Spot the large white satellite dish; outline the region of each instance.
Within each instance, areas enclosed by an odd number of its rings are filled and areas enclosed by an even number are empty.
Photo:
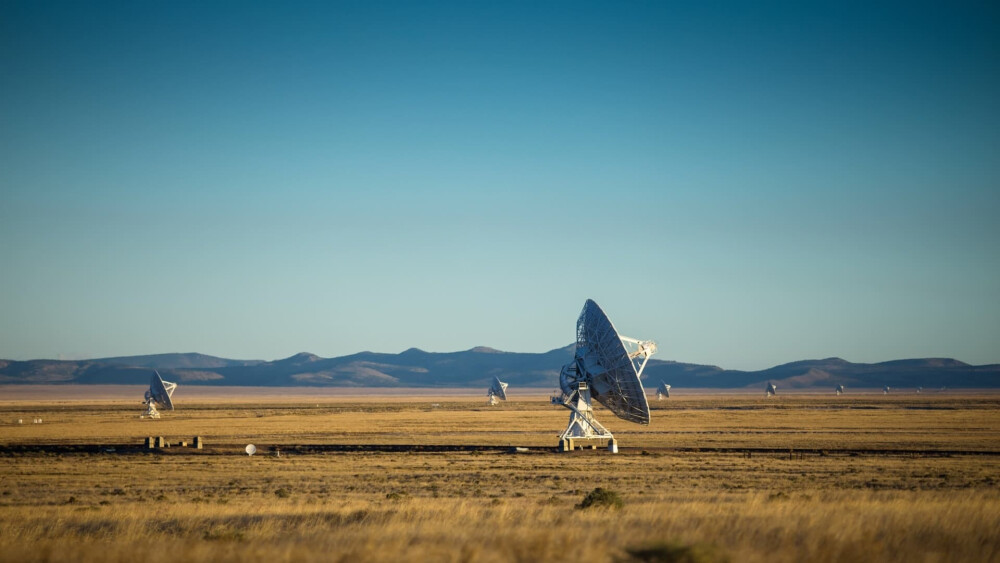
[[[883,388],[883,394],[888,394],[891,389],[890,386],[886,385]]]
[[[498,404],[498,400],[507,401],[506,390],[509,383],[502,382],[495,376],[491,385],[488,391],[488,405],[493,406]]]
[[[590,400],[596,399],[621,419],[640,424],[648,424],[650,417],[649,407],[640,379],[649,357],[657,350],[653,341],[642,341],[620,335],[606,315],[594,301],[588,299],[577,321],[577,342],[574,361],[564,366],[560,374],[561,396],[551,398],[551,402],[571,410],[568,428],[561,434],[560,449],[564,451],[573,450],[578,440],[607,440],[609,451],[617,452],[617,443],[612,434],[595,419]]]
[[[664,398],[670,398],[670,392],[671,386],[661,381],[656,393],[658,401]]]
[[[245,452],[246,452],[248,456],[252,456],[256,453],[257,449],[255,445],[253,444],[248,444],[245,448]]]
[[[845,392],[845,388],[844,385],[838,385],[836,388],[836,393],[838,396],[843,394]]]
[[[770,397],[776,395],[776,386],[772,382],[768,382],[767,385],[765,392],[765,397]]]
[[[157,419],[161,417],[157,407],[173,411],[172,394],[177,387],[176,383],[167,382],[162,379],[155,369],[151,377],[149,389],[145,393],[145,399],[144,404],[148,407],[144,417]]]

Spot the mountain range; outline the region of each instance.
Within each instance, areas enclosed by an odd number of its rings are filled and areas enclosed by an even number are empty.
[[[51,360],[10,361],[0,359],[0,384],[146,384],[151,369],[157,369],[164,379],[186,385],[376,387],[487,387],[495,375],[513,387],[557,388],[560,367],[573,359],[574,344],[542,353],[505,352],[486,347],[448,353],[434,353],[412,348],[397,354],[366,352],[326,359],[305,352],[276,361],[234,360],[194,353],[177,353],[71,361]],[[758,371],[727,370],[716,366],[650,359],[643,376],[644,384],[652,390],[662,381],[676,388],[762,388],[769,380],[782,389],[833,388],[838,385],[854,388],[880,388],[885,385],[898,388],[1000,388],[1000,364],[974,366],[949,358],[907,359],[871,364],[854,363],[838,358],[793,362]]]

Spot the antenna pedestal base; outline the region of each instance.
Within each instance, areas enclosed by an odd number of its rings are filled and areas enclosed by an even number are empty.
[[[160,418],[160,414],[151,400],[147,404],[147,411],[139,418],[145,418],[158,419]]]
[[[566,430],[560,435],[559,452],[567,452],[576,449],[598,449],[594,441],[607,441],[608,449],[613,453],[617,453],[617,443],[612,434],[596,420],[593,413],[589,388],[585,382],[578,382],[570,395],[562,397],[552,397],[551,401],[570,410],[569,423]]]

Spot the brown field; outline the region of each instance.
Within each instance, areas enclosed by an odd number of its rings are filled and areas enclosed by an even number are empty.
[[[176,393],[178,409],[155,421],[137,419],[142,407],[133,399],[88,396],[77,400],[17,396],[0,388],[0,561],[328,561],[631,561],[1000,561],[1000,394],[851,395],[781,395],[768,401],[757,395],[687,395],[653,403],[653,421],[648,427],[629,424],[598,408],[598,418],[617,434],[622,452],[506,453],[504,446],[554,446],[568,411],[548,405],[540,395],[518,398],[494,408],[484,406],[484,397],[453,393],[412,397],[254,391],[230,397]],[[484,451],[297,453],[295,446],[310,444],[424,444],[498,447]],[[618,492],[625,505],[619,509],[574,507],[596,486]],[[133,452],[145,436],[163,436],[175,445],[162,451]],[[208,446],[202,452],[176,445],[198,434]],[[92,453],[75,453],[50,446],[68,445],[103,445]],[[241,449],[252,441],[261,453],[249,459]]]

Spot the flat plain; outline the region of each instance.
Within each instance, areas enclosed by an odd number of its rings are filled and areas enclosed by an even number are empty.
[[[139,420],[139,401],[88,396],[80,400],[49,400],[0,394],[0,560],[21,561],[426,561],[1000,561],[1000,395],[985,393],[798,395],[684,394],[652,403],[651,425],[630,425],[598,407],[597,416],[617,435],[622,452],[614,455],[602,450],[555,454],[556,435],[566,426],[567,410],[549,405],[542,393],[517,397],[497,407],[487,407],[483,397],[455,393],[401,397],[381,395],[312,396],[278,392],[183,398],[183,389],[176,394],[177,409],[156,420]],[[618,493],[623,506],[576,508],[597,487]],[[147,436],[163,436],[172,447],[152,451],[138,447]],[[207,443],[203,451],[179,446],[197,435]],[[252,458],[242,452],[248,442],[259,448]],[[526,453],[509,453],[515,445],[530,448]],[[370,446],[366,451],[345,451],[351,446]]]

